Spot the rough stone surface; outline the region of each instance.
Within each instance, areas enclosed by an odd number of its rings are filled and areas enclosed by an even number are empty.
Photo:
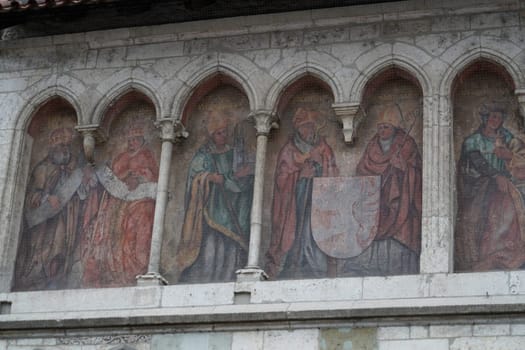
[[[377,330],[373,328],[356,328],[352,329],[348,328],[341,328],[337,329],[321,329],[319,337],[319,350],[330,350],[334,349],[347,350],[357,349],[366,350],[375,350],[377,347],[377,343],[376,336]]]
[[[383,341],[379,343],[378,350],[397,350],[401,349],[406,350],[418,350],[422,349],[443,350],[449,350],[449,344],[448,340],[444,339],[423,339],[421,340],[401,340]]]
[[[319,350],[319,341],[318,343],[319,330],[315,329],[307,329],[303,330],[296,330],[290,331],[286,330],[282,331],[267,331],[264,335],[264,349],[287,350],[292,349]]]

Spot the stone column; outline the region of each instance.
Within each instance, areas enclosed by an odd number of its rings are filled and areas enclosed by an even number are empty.
[[[454,231],[455,175],[455,165],[452,126],[452,107],[447,96],[425,96],[423,110],[423,148],[422,152],[423,164],[423,202],[422,225],[422,239],[420,261],[420,273],[446,273],[453,272]]]
[[[162,144],[159,169],[159,176],[157,184],[157,191],[156,200],[149,259],[148,270],[146,274],[137,276],[137,285],[168,285],[167,280],[160,275],[160,263],[161,249],[164,227],[164,221],[168,197],[168,188],[170,176],[170,168],[173,150],[173,143],[181,138],[187,137],[187,133],[182,124],[169,118],[163,118],[156,124],[161,130],[161,138]]]
[[[342,124],[343,130],[344,139],[347,144],[351,145],[354,143],[356,136],[358,127],[361,120],[359,115],[360,105],[359,103],[341,103],[339,104],[333,104],[332,107],[336,115],[339,119]]]
[[[272,128],[278,128],[275,116],[272,112],[265,110],[260,110],[252,113],[251,118],[254,120],[257,133],[257,139],[256,158],[254,179],[253,198],[251,213],[251,217],[250,236],[248,258],[247,266],[243,269],[237,271],[237,282],[259,281],[269,278],[266,274],[259,266],[262,221],[263,201],[264,173],[266,158],[268,135]]]

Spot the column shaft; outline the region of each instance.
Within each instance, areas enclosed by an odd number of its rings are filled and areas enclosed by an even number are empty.
[[[251,223],[248,261],[247,268],[253,268],[258,267],[259,263],[261,237],[262,225],[262,219],[264,179],[264,172],[266,157],[268,135],[264,134],[258,134],[257,139],[256,157],[254,183],[252,208],[251,211]]]
[[[169,140],[162,140],[161,156],[159,170],[159,176],[157,186],[157,191],[152,235],[150,255],[148,269],[148,273],[159,273],[160,265],[160,260],[162,240],[164,228],[164,220],[168,197],[168,188],[170,173],[170,169],[173,147],[173,143]]]

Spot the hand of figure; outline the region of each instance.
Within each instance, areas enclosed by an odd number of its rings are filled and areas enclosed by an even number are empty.
[[[315,177],[316,170],[314,164],[313,166],[313,162],[307,161],[309,162],[305,162],[303,167],[301,169],[300,174],[300,178],[311,178]]]
[[[309,152],[305,153],[302,153],[294,154],[294,161],[301,164],[305,163],[306,161],[310,159],[311,156]]]
[[[399,154],[395,154],[390,160],[390,162],[392,166],[401,170],[404,171],[407,169],[407,164],[405,159]]]
[[[505,160],[511,160],[513,156],[513,154],[507,147],[501,146],[500,147],[496,147],[494,150],[494,154],[499,158]]]
[[[130,174],[125,180],[126,186],[127,184],[128,189],[132,191],[136,189],[140,183],[139,180],[139,178]]]
[[[39,207],[41,204],[42,197],[42,193],[41,192],[37,192],[39,193],[36,193],[31,197],[30,202],[31,207],[34,208]]]
[[[57,209],[60,207],[60,202],[59,198],[55,195],[50,195],[47,199],[50,204],[52,208],[56,210]]]
[[[216,173],[215,173],[208,175],[209,182],[210,181],[217,184],[223,184],[224,182],[224,177],[222,174]]]
[[[499,191],[502,192],[507,193],[508,191],[508,187],[510,184],[509,180],[505,177],[501,175],[497,175],[496,177],[496,181]]]
[[[241,178],[246,176],[250,174],[252,170],[252,167],[249,165],[244,165],[238,169],[234,174],[235,177],[237,178]]]

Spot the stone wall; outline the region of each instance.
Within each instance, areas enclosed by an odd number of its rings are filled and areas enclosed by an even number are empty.
[[[325,349],[520,349],[525,337],[525,295],[523,271],[453,274],[453,237],[455,217],[455,159],[453,151],[452,87],[457,76],[472,63],[481,59],[502,67],[511,78],[518,103],[525,88],[523,43],[525,39],[523,25],[525,5],[522,1],[461,1],[410,1],[262,16],[246,17],[35,38],[0,42],[0,139],[2,143],[0,167],[0,349],[18,350],[41,349],[282,349],[286,348]],[[282,92],[301,77],[312,76],[327,84],[334,98],[334,106],[360,106],[368,83],[381,72],[394,66],[410,74],[421,87],[423,98],[423,218],[420,275],[284,281],[266,281],[10,293],[19,235],[31,143],[25,132],[35,111],[55,95],[69,102],[76,111],[79,126],[99,125],[112,102],[133,89],[152,100],[157,119],[180,120],[193,93],[205,79],[219,73],[235,82],[246,96],[252,113],[275,111]],[[344,133],[360,133],[346,124]]]

